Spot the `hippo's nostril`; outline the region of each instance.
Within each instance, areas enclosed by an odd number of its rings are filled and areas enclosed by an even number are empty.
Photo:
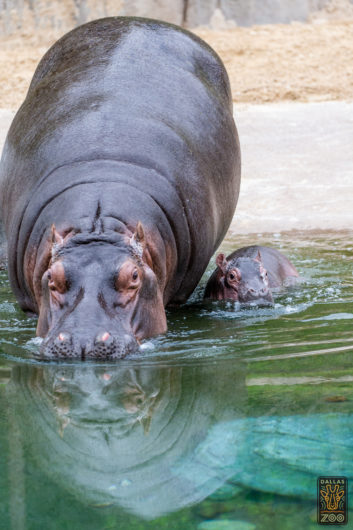
[[[54,340],[50,339],[44,342],[44,350],[47,355],[52,356],[72,357],[74,355],[73,348],[73,343],[71,334],[62,330],[55,338]]]
[[[68,343],[71,339],[71,335],[69,333],[65,332],[60,332],[58,336],[57,337],[58,341]]]
[[[105,342],[106,341],[110,338],[110,333],[106,332],[102,335],[101,340]]]
[[[96,337],[95,342],[99,344],[102,343],[108,343],[113,341],[112,337],[110,333],[106,331],[99,333]]]
[[[95,349],[103,349],[107,351],[112,349],[115,343],[114,339],[110,333],[106,331],[105,331],[98,333],[96,337],[94,342],[95,346]]]
[[[96,335],[94,342],[94,356],[98,358],[102,358],[111,357],[114,353],[116,346],[116,342],[113,336],[107,331],[102,331]]]

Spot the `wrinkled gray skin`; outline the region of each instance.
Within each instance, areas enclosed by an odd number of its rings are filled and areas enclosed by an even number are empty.
[[[39,314],[37,334],[44,337],[42,352],[47,357],[118,358],[137,349],[138,341],[166,331],[165,305],[184,303],[197,284],[215,250],[222,240],[233,216],[239,192],[240,172],[240,150],[232,113],[232,100],[228,78],[222,62],[211,48],[194,35],[170,24],[147,19],[115,17],[90,22],[68,33],[47,52],[36,70],[25,101],[15,117],[8,135],[0,166],[0,210],[7,237],[9,275],[12,288],[23,310]]]
[[[231,300],[243,303],[273,303],[273,298],[271,289],[279,287],[289,279],[295,280],[299,275],[293,264],[278,250],[261,246],[250,246],[236,250],[226,258],[223,253],[216,257],[217,268],[210,277],[205,289],[204,298],[209,298],[215,300]]]
[[[3,226],[1,220],[0,221],[0,270],[2,270],[6,268],[6,256],[7,252],[6,251],[6,241]]]

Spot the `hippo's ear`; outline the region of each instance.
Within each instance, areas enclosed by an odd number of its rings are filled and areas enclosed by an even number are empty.
[[[68,239],[74,235],[74,231],[70,230],[65,236],[62,236],[56,229],[55,225],[53,224],[51,228],[51,234],[50,238],[52,247],[52,256],[54,256],[55,252],[62,246],[66,243]]]
[[[259,249],[258,252],[255,258],[255,261],[259,261],[257,262],[262,263],[262,257]]]
[[[220,253],[216,258],[216,264],[225,276],[226,272],[227,266],[227,261],[225,255],[222,253]]]
[[[144,229],[142,223],[139,221],[137,224],[136,229],[130,240],[130,244],[136,252],[141,259],[146,246],[146,242],[145,238]]]
[[[53,224],[51,227],[51,241],[53,246],[60,246],[64,243],[64,239],[61,235],[56,229],[55,225]]]

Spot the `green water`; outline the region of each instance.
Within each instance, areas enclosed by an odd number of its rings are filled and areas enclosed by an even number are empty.
[[[297,267],[303,279],[298,286],[276,293],[274,308],[239,308],[227,303],[202,303],[199,288],[186,307],[168,312],[168,335],[144,343],[140,358],[121,361],[115,364],[75,363],[42,363],[36,357],[35,320],[26,318],[17,307],[3,270],[0,275],[0,528],[17,530],[66,529],[188,529],[207,530],[316,529],[316,482],[319,475],[344,475],[353,486],[353,274],[353,232],[297,233],[237,237],[225,241],[221,249],[226,252],[253,243],[269,244],[285,252]],[[353,512],[347,527],[353,529]],[[211,271],[211,266],[201,283],[201,288]]]

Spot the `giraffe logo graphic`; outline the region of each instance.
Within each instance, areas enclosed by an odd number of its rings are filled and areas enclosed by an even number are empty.
[[[348,504],[347,499],[347,479],[344,477],[319,477],[317,482],[318,502],[318,523],[322,525],[328,524],[329,525],[342,525],[346,524],[348,520],[347,515],[347,508]]]

